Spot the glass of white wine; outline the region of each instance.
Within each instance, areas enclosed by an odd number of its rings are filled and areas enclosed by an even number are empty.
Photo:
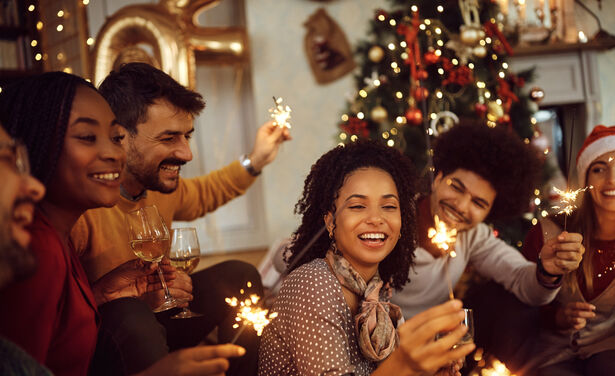
[[[171,265],[187,274],[189,274],[195,269],[199,262],[200,258],[200,248],[197,235],[196,228],[192,227],[186,228],[176,228],[172,229],[171,244],[169,255]],[[174,319],[182,319],[184,318],[199,317],[203,315],[193,312],[186,307],[185,306],[181,312],[171,317]]]
[[[130,212],[126,214],[126,221],[128,232],[129,244],[135,255],[144,261],[155,263],[159,263],[162,258],[168,252],[170,245],[169,231],[158,211],[155,206],[148,206]],[[164,300],[162,304],[153,311],[160,312],[179,306],[181,302],[171,296],[162,271],[158,265],[157,271],[164,290]]]

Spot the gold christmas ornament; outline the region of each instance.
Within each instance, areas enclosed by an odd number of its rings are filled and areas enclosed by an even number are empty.
[[[460,28],[461,32],[460,33],[460,39],[464,44],[469,45],[474,45],[480,40],[479,36],[478,29],[471,27],[465,27],[463,24]]]
[[[384,51],[382,47],[378,46],[373,46],[369,49],[368,54],[368,56],[371,61],[375,63],[379,62],[383,59],[384,55]]]
[[[473,53],[476,57],[483,58],[486,56],[487,52],[487,50],[485,46],[481,46],[479,45],[473,48]]]
[[[533,87],[530,91],[530,98],[533,102],[538,103],[539,103],[544,99],[545,95],[545,93],[543,89],[539,87]]]
[[[370,113],[370,117],[373,121],[377,122],[381,122],[386,120],[388,117],[388,112],[383,106],[379,105],[373,108]]]
[[[499,119],[504,115],[504,111],[502,106],[495,101],[489,101],[487,104],[487,120],[495,122]]]

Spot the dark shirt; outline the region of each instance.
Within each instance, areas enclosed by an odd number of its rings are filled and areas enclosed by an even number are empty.
[[[41,365],[23,350],[13,343],[1,337],[0,338],[0,375],[7,376],[52,376],[52,373],[48,369]]]

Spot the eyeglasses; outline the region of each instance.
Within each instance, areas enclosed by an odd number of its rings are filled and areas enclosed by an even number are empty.
[[[6,158],[12,163],[13,163],[17,172],[23,175],[30,175],[30,166],[27,149],[25,145],[22,142],[14,140],[4,142],[0,142],[0,151],[8,149],[12,157]],[[1,159],[4,156],[0,156]]]

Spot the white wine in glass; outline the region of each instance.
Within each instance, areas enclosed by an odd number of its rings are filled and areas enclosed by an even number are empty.
[[[169,254],[171,265],[184,272],[189,274],[195,269],[199,262],[200,258],[200,247],[195,227],[190,227],[188,228],[176,228],[172,229],[171,244]],[[181,312],[171,317],[174,319],[179,319],[195,317],[199,317],[203,315],[194,312],[185,307]]]
[[[126,214],[126,221],[128,233],[129,244],[136,256],[145,261],[149,262],[158,263],[168,251],[170,246],[170,240],[169,231],[158,211],[155,206],[148,206],[130,212]],[[171,296],[162,271],[158,265],[157,269],[160,280],[164,290],[164,300],[162,304],[153,311],[160,312],[179,306],[181,302],[175,299]]]

